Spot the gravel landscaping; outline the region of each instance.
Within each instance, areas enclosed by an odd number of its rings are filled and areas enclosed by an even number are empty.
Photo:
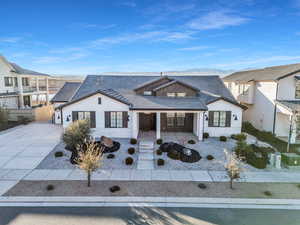
[[[225,170],[224,166],[225,158],[224,149],[231,151],[234,149],[236,141],[230,138],[228,138],[226,142],[222,142],[217,138],[209,138],[202,141],[196,141],[196,144],[186,144],[185,147],[193,149],[199,152],[202,157],[200,161],[193,163],[186,163],[179,160],[175,160],[171,159],[167,156],[167,153],[163,153],[162,155],[157,155],[155,152],[155,161],[162,158],[165,162],[164,166],[159,166],[155,162],[155,169],[178,170],[216,170],[223,171]],[[244,165],[246,171],[257,171],[259,170],[247,164]],[[174,141],[178,143],[175,137],[173,140],[170,136],[169,138],[164,140],[164,142]],[[212,160],[208,160],[206,156],[211,155],[215,158]],[[156,149],[158,149],[160,145],[156,145]]]
[[[112,140],[120,142],[121,146],[118,151],[112,153],[115,157],[112,159],[108,159],[107,156],[111,153],[105,153],[102,163],[101,169],[135,169],[137,166],[137,155],[138,157],[137,149],[138,145],[131,145],[128,139],[117,138]],[[71,151],[65,150],[65,146],[63,142],[60,142],[48,155],[37,167],[37,169],[75,169],[76,165],[71,164],[69,160],[71,156]],[[128,157],[132,157],[134,161],[132,165],[126,165],[124,160]],[[131,155],[127,152],[129,147],[133,147],[136,149],[135,153]],[[64,156],[60,157],[55,157],[55,152],[62,152]]]
[[[254,198],[273,198],[300,199],[300,190],[297,184],[279,183],[234,183],[234,190],[230,190],[228,182],[202,182],[207,188],[201,188],[198,186],[200,182],[170,181],[92,181],[92,187],[87,187],[86,181],[20,181],[20,182],[3,195],[6,196],[153,196],[176,197],[203,197]],[[113,193],[110,192],[109,188],[116,185],[120,186],[120,190]],[[47,185],[53,185],[54,189],[52,190],[47,190]],[[272,194],[270,195],[265,195],[266,191]]]

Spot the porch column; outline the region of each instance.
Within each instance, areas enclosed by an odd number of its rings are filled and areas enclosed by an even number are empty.
[[[138,123],[139,117],[138,119],[138,114],[137,112],[133,111],[131,116],[132,126],[132,138],[133,138],[137,139],[138,135],[139,127]]]
[[[36,92],[39,92],[39,80],[37,76],[36,79]]]
[[[201,141],[203,140],[203,123],[204,125],[203,121],[204,117],[203,116],[203,112],[198,112],[196,113],[197,117],[197,132],[198,140]]]
[[[293,116],[290,116],[291,129],[290,133],[291,131],[290,136],[290,143],[292,144],[296,143],[297,130],[296,125],[295,115],[291,115]]]
[[[48,78],[46,78],[46,105],[49,105],[49,85]]]
[[[158,112],[156,114],[156,139],[160,139],[161,137],[161,114],[162,113]]]
[[[19,108],[24,108],[24,103],[23,94],[23,90],[22,77],[18,75],[17,77],[18,83],[18,90],[19,94],[18,92],[19,102]]]

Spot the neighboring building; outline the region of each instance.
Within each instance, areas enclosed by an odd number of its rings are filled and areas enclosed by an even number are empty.
[[[0,55],[0,106],[9,109],[18,109],[29,108],[35,105],[43,104],[49,102],[48,81],[49,75],[25,69],[17,65],[18,64],[8,62],[4,57]]]
[[[227,136],[241,132],[242,113],[243,109],[241,105],[237,102],[218,76],[137,76],[89,75],[80,86],[74,83],[67,83],[56,95],[53,99],[53,103],[59,105],[56,109],[55,123],[60,123],[66,128],[71,122],[80,119],[90,119],[92,129],[94,136],[103,136],[129,138],[137,138],[139,134],[149,131],[154,131],[155,138],[161,138],[161,132],[187,132],[194,133],[201,141],[204,131],[215,137],[224,135]]]
[[[238,101],[242,104],[246,105],[248,109],[244,113],[243,119],[252,123],[256,128],[272,132],[274,134],[283,140],[287,141],[290,136],[290,143],[297,143],[300,139],[300,119],[299,115],[300,105],[300,64],[291,64],[288,65],[269,67],[261,69],[237,72],[228,76],[223,79],[226,85]]]

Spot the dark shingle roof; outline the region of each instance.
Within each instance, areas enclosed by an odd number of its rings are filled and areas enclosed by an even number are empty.
[[[212,99],[217,97],[226,99],[234,103],[238,104],[230,92],[225,86],[221,79],[217,76],[168,76],[169,78],[183,83],[200,90],[198,97],[174,98],[160,97],[136,95],[134,89],[144,84],[160,78],[160,76],[129,76],[107,75],[88,75],[71,100],[71,102],[79,100],[87,96],[89,96],[100,91],[122,102],[130,103],[132,109],[176,109],[205,110],[207,109],[206,104],[208,98]],[[205,92],[211,94],[202,94]]]
[[[75,93],[78,89],[81,84],[82,83],[76,82],[66,82],[64,85],[56,94],[52,99],[51,102],[69,102],[74,95]]]
[[[22,74],[33,75],[48,76],[50,75],[46,74],[30,70],[23,68],[20,66],[14,63],[8,63],[12,66],[16,73]]]
[[[254,80],[254,81],[275,80],[273,81],[278,80],[284,77],[294,73],[300,71],[300,63],[296,64],[292,64],[279,66],[268,67],[261,69],[252,70],[236,72],[230,75],[223,78],[224,81],[237,81],[246,82]]]

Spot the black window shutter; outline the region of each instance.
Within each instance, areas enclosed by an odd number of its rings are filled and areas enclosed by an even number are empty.
[[[105,128],[110,128],[111,127],[110,124],[110,112],[105,112]]]
[[[231,127],[231,111],[226,111],[226,127]]]
[[[208,122],[208,127],[213,127],[214,113],[214,111],[209,111]]]
[[[122,115],[123,119],[123,128],[127,128],[128,126],[128,113],[129,112],[125,111],[121,114],[124,114]]]
[[[96,128],[96,118],[95,111],[91,111],[90,114],[90,127],[92,128]]]
[[[98,104],[101,104],[101,97],[98,97]]]
[[[77,120],[78,120],[78,112],[76,111],[72,111],[72,120],[73,122]]]

